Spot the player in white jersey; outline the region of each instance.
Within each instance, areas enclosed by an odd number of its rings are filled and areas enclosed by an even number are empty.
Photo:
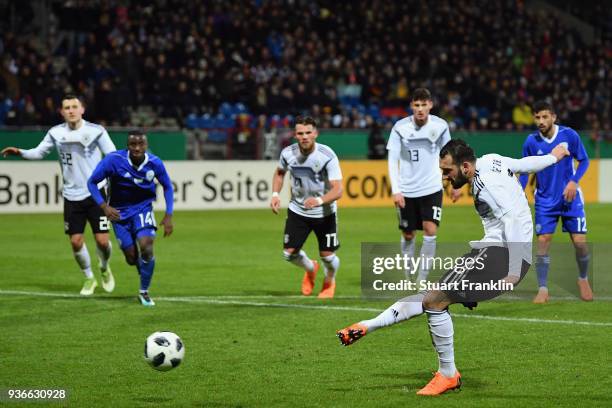
[[[319,267],[318,262],[309,258],[302,247],[311,231],[314,231],[318,241],[319,253],[324,266],[325,276],[322,289],[318,296],[320,298],[333,298],[336,286],[335,277],[340,262],[335,252],[339,247],[336,217],[337,206],[336,201],[342,196],[342,176],[338,158],[329,147],[315,142],[318,133],[315,120],[310,117],[297,117],[295,124],[295,137],[298,141],[282,150],[278,166],[273,177],[273,191],[270,205],[274,213],[278,214],[280,207],[279,195],[287,172],[291,173],[291,195],[284,233],[284,259],[304,269],[305,273],[302,282],[302,295],[309,296],[312,292]]]
[[[87,181],[103,156],[116,150],[114,145],[107,132],[102,126],[87,122],[83,119],[84,105],[77,95],[65,95],[62,99],[61,113],[65,122],[50,129],[36,148],[26,150],[15,147],[8,147],[2,150],[2,155],[18,155],[27,160],[40,160],[55,148],[58,152],[63,179],[64,215],[64,230],[69,237],[75,259],[85,275],[85,281],[80,293],[86,296],[93,295],[97,283],[91,268],[91,260],[83,236],[87,221],[89,221],[95,238],[100,265],[103,289],[111,293],[116,285],[108,262],[111,255],[111,244],[109,240],[109,221],[100,208],[92,199],[87,187]],[[104,189],[106,181],[97,186]]]
[[[420,256],[424,259],[434,258],[435,254],[437,229],[440,223],[442,214],[442,180],[438,163],[438,156],[441,149],[451,138],[447,121],[429,113],[433,106],[430,92],[424,88],[414,90],[411,100],[412,115],[395,123],[391,131],[387,146],[388,152],[388,170],[392,188],[393,200],[398,213],[399,227],[402,233],[401,240],[402,253],[410,258],[414,257],[416,230],[423,230],[423,242]],[[426,279],[430,268],[430,262],[422,262],[418,272],[417,283]],[[418,271],[405,271],[412,275]]]
[[[471,309],[480,301],[492,299],[518,284],[530,267],[533,224],[527,200],[515,173],[537,172],[556,163],[570,154],[563,145],[556,146],[549,155],[527,157],[517,160],[490,153],[476,160],[473,150],[462,140],[452,140],[440,152],[440,165],[445,179],[449,180],[456,190],[469,182],[473,190],[475,207],[482,221],[485,235],[481,240],[469,242],[473,251],[462,256],[462,261],[441,278],[436,287],[398,301],[374,319],[359,322],[337,332],[343,345],[349,345],[365,335],[379,328],[392,325],[426,313],[433,345],[439,357],[439,368],[434,377],[425,387],[418,391],[417,395],[436,395],[461,387],[461,377],[454,364],[453,323],[447,307],[454,303],[462,303]]]

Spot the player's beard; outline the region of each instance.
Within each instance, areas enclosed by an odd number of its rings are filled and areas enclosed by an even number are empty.
[[[469,182],[469,179],[463,174],[462,173],[460,169],[458,167],[458,174],[456,178],[454,178],[451,184],[454,189],[458,189],[462,187],[464,185]]]
[[[306,146],[301,143],[298,143],[300,150],[302,154],[307,155],[311,153],[314,149],[314,141],[313,141],[306,145]]]
[[[548,136],[552,129],[553,125],[551,124],[550,126],[543,128],[539,128],[540,133],[543,135]]]

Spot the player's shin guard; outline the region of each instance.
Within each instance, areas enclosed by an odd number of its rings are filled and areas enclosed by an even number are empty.
[[[300,250],[298,254],[294,253],[292,254],[286,251],[283,252],[284,259],[293,264],[307,271],[312,272],[314,269],[314,264],[312,261],[303,250]]]
[[[417,282],[427,280],[428,275],[432,265],[436,250],[436,235],[432,236],[423,236],[423,242],[420,255],[422,260],[422,262],[418,273]]]
[[[369,333],[379,328],[388,326],[399,323],[403,321],[422,314],[423,312],[422,302],[425,294],[420,293],[402,299],[395,303],[376,317],[372,319],[359,322],[367,327]]]
[[[109,240],[107,248],[105,248],[98,245],[96,247],[96,252],[100,262],[100,266],[102,270],[106,270],[110,258],[112,253],[112,245],[110,241]]]
[[[138,269],[140,276],[140,291],[144,292],[148,291],[154,271],[155,263],[155,258],[150,259],[148,262],[143,260],[142,258],[139,258],[138,263]]]
[[[326,280],[331,281],[335,280],[335,276],[340,264],[339,258],[334,254],[324,257],[320,257],[323,262],[325,271],[325,276]]]
[[[83,245],[79,251],[74,251],[73,253],[76,261],[86,277],[87,278],[93,278],[93,273],[91,267],[91,261],[90,256],[85,243]]]
[[[536,259],[536,270],[538,282],[538,287],[547,287],[547,279],[550,263],[550,259],[548,255],[538,255]]]
[[[451,379],[457,372],[454,361],[454,356],[453,337],[454,333],[452,320],[448,310],[440,311],[426,310],[432,342],[434,347],[438,354],[439,360],[439,372],[444,376]]]

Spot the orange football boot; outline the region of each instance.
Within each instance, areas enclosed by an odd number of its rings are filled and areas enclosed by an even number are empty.
[[[301,287],[301,291],[304,296],[310,296],[312,293],[316,276],[320,266],[317,260],[312,260],[314,267],[312,272],[306,271],[303,278]]]
[[[318,295],[319,300],[320,299],[330,299],[334,297],[336,285],[335,281],[327,282],[329,281],[325,280],[321,291]]]
[[[447,391],[461,388],[461,374],[457,371],[453,377],[449,378],[444,376],[438,371],[435,374],[433,379],[424,387],[417,392],[417,395],[432,396],[439,395]]]
[[[355,323],[337,332],[337,337],[341,340],[342,345],[347,346],[352,344],[359,339],[366,335],[367,331],[367,327],[364,325],[359,323]]]

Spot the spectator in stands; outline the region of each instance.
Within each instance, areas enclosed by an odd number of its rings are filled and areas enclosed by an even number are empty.
[[[523,130],[532,127],[534,123],[532,110],[530,106],[526,104],[525,100],[521,99],[518,103],[513,109],[512,114],[512,119],[515,126],[517,130]]]
[[[145,3],[127,0],[123,2],[104,2],[97,8],[76,2],[79,11],[60,1],[54,12],[60,24],[52,29],[48,48],[33,47],[31,25],[15,25],[20,32],[2,31],[2,76],[8,85],[6,91],[18,110],[26,107],[17,101],[29,95],[37,112],[42,112],[47,91],[55,87],[55,104],[67,84],[80,84],[93,92],[92,99],[108,87],[99,85],[107,78],[115,79],[113,87],[127,106],[150,106],[155,114],[175,118],[178,125],[184,122],[169,102],[183,80],[191,91],[199,88],[188,109],[183,104],[181,111],[216,114],[221,104],[242,102],[252,114],[289,115],[319,109],[321,125],[351,126],[364,120],[351,112],[356,106],[403,107],[407,92],[424,85],[436,90],[439,107],[451,102],[455,128],[504,129],[513,127],[513,96],[519,90],[535,97],[549,95],[559,108],[559,120],[573,127],[588,126],[584,113],[594,106],[598,121],[606,128],[612,106],[609,79],[610,65],[609,10],[601,6],[599,14],[567,8],[594,26],[597,37],[590,44],[559,19],[527,9],[522,2],[468,0],[458,3],[442,0],[435,9],[419,3],[358,0],[354,2],[311,3],[307,8],[286,6],[283,2],[227,2],[220,0],[182,2],[157,0]],[[109,110],[99,109],[94,120],[117,121]],[[32,19],[27,9],[17,15],[19,22]],[[8,15],[0,15],[0,23],[9,28]],[[76,11],[84,17],[76,20],[65,17]],[[460,94],[461,106],[452,104]],[[68,58],[68,65],[55,56]],[[387,122],[394,118],[377,116]],[[535,33],[528,27],[539,27]]]

